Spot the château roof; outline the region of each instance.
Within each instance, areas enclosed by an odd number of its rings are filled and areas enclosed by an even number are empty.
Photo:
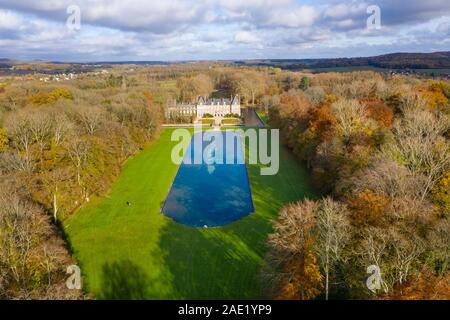
[[[240,100],[238,94],[231,99],[223,98],[214,98],[206,99],[206,101],[203,97],[199,97],[198,100],[197,104],[202,105],[238,105],[240,104]]]

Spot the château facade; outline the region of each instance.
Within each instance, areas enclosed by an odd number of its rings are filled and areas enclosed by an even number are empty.
[[[236,114],[241,116],[241,112],[240,99],[238,94],[230,99],[226,99],[222,98],[218,99],[205,99],[200,96],[195,104],[190,104],[182,103],[171,106],[166,109],[166,117],[177,116],[192,116],[198,118],[203,118],[206,114],[210,114],[216,119],[220,119],[224,118],[228,114]]]

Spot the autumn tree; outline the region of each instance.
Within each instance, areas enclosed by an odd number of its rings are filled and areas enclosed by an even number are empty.
[[[299,81],[298,76],[297,76],[293,74],[289,73],[287,74],[283,74],[281,78],[280,80],[279,78],[280,85],[282,90],[286,91],[286,92],[290,90],[299,88]]]
[[[280,102],[280,97],[277,95],[274,96],[264,95],[261,100],[261,103],[263,107],[266,114],[269,114],[269,110],[274,107],[278,105]]]
[[[429,86],[419,87],[418,89],[420,96],[423,97],[426,102],[429,109],[433,109],[446,106],[449,104],[449,100],[444,93],[447,87],[439,84],[439,82],[430,82]]]
[[[313,229],[316,224],[316,213],[318,209],[318,205],[314,202],[309,200],[304,200],[306,201],[288,205],[281,210],[279,221],[275,223],[274,227],[275,231],[269,238],[268,242],[269,246],[269,251],[265,259],[265,267],[263,270],[263,279],[274,297],[280,299],[312,299],[319,295],[322,289],[322,284],[323,278],[320,272],[319,267],[315,253],[313,249],[314,242]]]
[[[177,82],[177,86],[180,91],[180,100],[184,102],[194,102],[198,96],[202,96],[206,98],[210,96],[210,95],[214,89],[214,86],[212,80],[208,75],[204,74],[198,74],[197,76],[191,77],[187,77],[179,78]]]
[[[379,296],[380,299],[393,300],[450,300],[450,275],[442,276],[438,276],[428,269],[424,269],[419,275],[408,280],[407,282],[395,285],[391,293],[387,294],[383,294]]]
[[[336,102],[332,105],[332,108],[336,117],[336,129],[338,133],[345,139],[351,138],[351,136],[364,128],[366,121],[366,111],[364,107],[358,101],[354,100],[345,100],[343,99]]]
[[[239,95],[248,103],[255,105],[256,99],[263,95],[266,89],[266,85],[265,76],[260,73],[252,71],[248,71],[237,74],[233,79],[234,93]]]
[[[390,127],[392,125],[394,118],[394,114],[391,108],[385,105],[383,101],[375,99],[367,99],[360,102],[366,107],[368,116],[372,118],[386,127]]]
[[[68,90],[64,88],[58,88],[48,92],[40,92],[36,94],[29,97],[29,102],[36,105],[41,105],[53,103],[62,98],[64,99],[73,100],[73,98],[72,93]]]
[[[365,191],[351,193],[347,197],[347,202],[351,210],[351,220],[354,225],[359,227],[363,226],[378,225],[384,222],[383,216],[386,212],[387,208],[389,204],[389,198],[377,194],[370,190],[363,190]]]

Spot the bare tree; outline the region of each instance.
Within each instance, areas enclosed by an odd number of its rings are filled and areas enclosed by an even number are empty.
[[[42,161],[42,153],[50,139],[51,133],[52,120],[47,112],[43,111],[38,111],[40,112],[35,112],[29,113],[29,127],[31,132],[33,136],[33,142],[39,146],[40,154],[40,158]]]
[[[407,195],[414,198],[421,198],[421,189],[425,182],[425,177],[420,175],[415,174],[410,170],[391,159],[383,153],[378,153],[373,156],[368,167],[358,171],[352,176],[339,182],[335,190],[340,194],[344,194],[350,190],[357,192],[363,192],[366,190],[371,190],[377,194],[387,197],[389,197],[393,202],[395,198]]]
[[[444,114],[437,117],[430,112],[418,109],[404,108],[404,116],[401,120],[394,123],[394,132],[397,143],[389,146],[391,154],[400,154],[404,160],[407,167],[417,174],[422,174],[426,177],[426,181],[422,189],[422,200],[426,197],[430,191],[434,186],[450,168],[450,142],[443,136],[450,126],[449,116]]]
[[[73,124],[64,113],[55,113],[52,118],[52,125],[51,129],[54,143],[58,146],[63,143],[65,139],[74,128]]]
[[[76,115],[79,122],[84,129],[86,133],[90,135],[94,135],[94,134],[101,126],[104,122],[106,117],[104,112],[101,108],[93,106],[88,106],[90,107],[84,106],[86,107],[79,107],[76,112]]]
[[[213,91],[214,87],[212,80],[208,75],[204,74],[198,74],[197,76],[180,78],[177,82],[177,86],[180,91],[180,100],[186,102],[192,102],[199,96],[208,97],[211,93]]]
[[[307,98],[311,103],[311,104],[316,105],[323,101],[324,100],[326,95],[324,90],[320,87],[310,87],[304,91],[304,93]]]
[[[29,163],[25,156],[21,154],[14,150],[15,151],[9,151],[0,153],[0,172],[5,173],[13,173],[16,171],[22,171],[26,172],[29,171]]]
[[[68,143],[66,147],[69,157],[76,170],[77,183],[80,187],[82,186],[81,175],[81,169],[86,163],[88,159],[90,150],[90,146],[88,142],[83,139],[77,137],[73,137]]]
[[[362,262],[366,267],[370,265],[376,265],[381,271],[383,275],[384,270],[386,255],[389,249],[389,235],[385,229],[373,227],[368,227],[361,231],[362,240],[360,244],[360,247],[356,249],[357,254],[362,258]],[[382,277],[381,282],[384,291],[388,293],[389,289],[387,284]]]
[[[391,271],[392,282],[402,284],[407,281],[408,278],[413,270],[414,264],[419,263],[418,259],[425,249],[424,241],[414,233],[408,233],[404,235],[398,232],[392,232],[392,237],[391,241],[393,242],[392,248],[393,250],[391,266],[393,270]]]
[[[5,128],[9,135],[12,139],[14,145],[17,149],[23,153],[24,157],[24,166],[23,166],[26,171],[32,171],[33,167],[33,163],[31,151],[31,147],[33,143],[34,135],[31,129],[31,121],[28,115],[24,112],[21,112],[9,118],[8,117],[5,126]]]
[[[256,72],[252,71],[248,71],[238,74],[234,75],[231,80],[234,93],[239,95],[246,100],[247,103],[251,102],[252,105],[254,105],[257,97],[263,94],[266,88],[266,80],[263,74]]]
[[[346,206],[335,201],[329,197],[327,197],[321,201],[319,209],[317,213],[317,223],[316,232],[317,236],[316,247],[319,253],[319,257],[322,263],[325,274],[325,288],[326,300],[328,300],[329,292],[329,275],[335,264],[339,261],[343,260],[342,250],[347,243],[350,235],[350,226],[347,218],[348,212]]]
[[[6,288],[14,286],[11,281],[23,291],[27,292],[27,273],[33,250],[36,239],[39,235],[36,230],[36,226],[38,218],[35,214],[36,208],[27,201],[23,201],[17,193],[13,191],[9,192],[2,190],[0,196],[0,269],[7,268],[4,272],[4,279],[0,282],[6,282]],[[8,292],[3,292],[3,294],[8,296]]]

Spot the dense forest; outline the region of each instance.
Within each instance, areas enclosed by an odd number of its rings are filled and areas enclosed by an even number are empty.
[[[417,299],[449,299],[450,181],[450,83],[443,81],[432,81],[401,76],[388,77],[372,72],[306,74],[267,67],[234,67],[219,63],[199,63],[183,65],[142,67],[115,66],[105,74],[86,74],[72,81],[43,83],[33,76],[0,78],[0,298],[86,298],[65,288],[65,268],[71,259],[60,222],[93,197],[107,193],[126,160],[158,137],[163,119],[163,109],[175,100],[185,102],[194,101],[198,95],[227,97],[239,93],[243,105],[257,106],[268,118],[271,127],[280,129],[282,140],[310,171],[313,182],[323,195],[321,200],[305,200],[290,204],[282,209],[267,244],[268,250],[261,272],[261,280],[267,297],[282,299],[344,298]],[[365,286],[366,268],[371,265],[379,267],[383,274],[382,289],[372,296]]]
[[[279,103],[269,110],[271,126],[280,128],[284,141],[310,169],[314,182],[325,196],[321,201],[308,200],[289,205],[280,211],[280,220],[275,223],[275,232],[269,239],[270,250],[264,275],[272,294],[277,298],[298,299],[309,299],[317,297],[354,298],[367,298],[369,291],[365,289],[366,267],[376,265],[383,275],[379,298],[430,299],[448,299],[450,290],[448,269],[449,257],[450,172],[449,111],[450,85],[446,82],[422,82],[416,79],[395,77],[387,80],[375,73],[364,72],[347,74],[320,74],[312,78],[312,86],[304,91],[293,90],[281,95]]]
[[[121,76],[110,75],[104,78],[82,79],[69,84],[59,84],[43,85],[37,81],[10,80],[2,86],[0,93],[0,107],[2,118],[0,135],[0,298],[79,298],[77,291],[69,291],[65,286],[65,269],[70,259],[59,223],[94,195],[104,194],[120,171],[123,161],[157,136],[162,119],[159,105],[153,103],[153,98],[147,87],[131,83]]]

